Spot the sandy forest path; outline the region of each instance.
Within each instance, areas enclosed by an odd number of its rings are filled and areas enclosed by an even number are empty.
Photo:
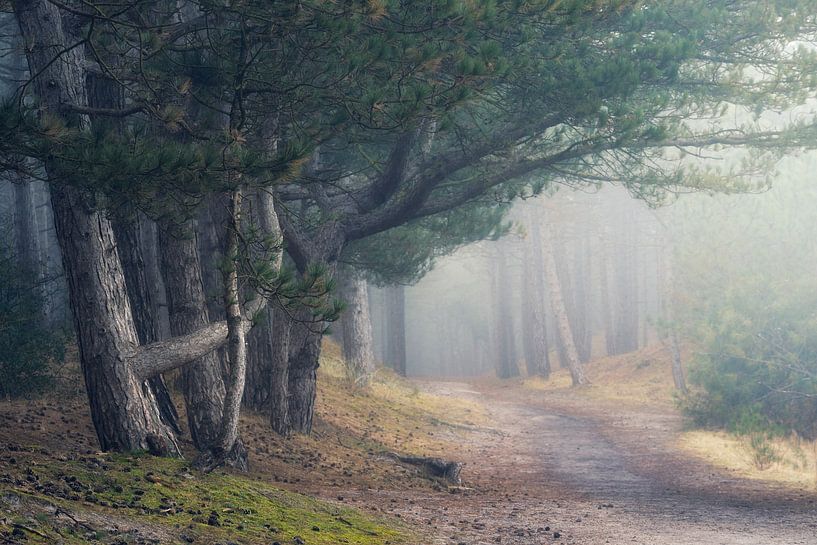
[[[627,409],[581,398],[569,393],[532,393],[516,387],[498,388],[456,383],[430,383],[423,386],[439,395],[470,397],[485,404],[493,420],[492,429],[473,432],[472,442],[450,456],[467,462],[463,475],[469,490],[459,494],[414,495],[395,492],[381,492],[386,510],[427,528],[433,543],[478,544],[530,544],[559,543],[583,545],[608,544],[678,545],[817,544],[817,496],[813,492],[788,490],[730,476],[676,453],[671,442],[682,422],[672,410]]]

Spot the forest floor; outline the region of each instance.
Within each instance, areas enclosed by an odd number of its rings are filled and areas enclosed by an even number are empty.
[[[36,402],[0,402],[0,543],[210,544],[299,545],[346,543],[365,545],[610,544],[676,545],[817,544],[817,494],[813,485],[775,484],[719,468],[677,446],[684,433],[681,417],[671,403],[663,362],[648,351],[617,361],[598,361],[587,367],[594,386],[570,389],[562,371],[549,380],[405,381],[383,372],[368,391],[351,390],[343,379],[336,346],[328,345],[322,370],[314,436],[279,439],[268,433],[262,416],[249,414],[242,420],[242,434],[251,454],[251,475],[218,472],[205,476],[191,470],[187,461],[98,453],[82,397],[51,396]],[[464,463],[462,487],[427,479],[417,468],[396,463],[387,452],[446,457]]]

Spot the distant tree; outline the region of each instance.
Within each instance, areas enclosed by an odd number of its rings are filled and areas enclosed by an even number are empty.
[[[43,321],[44,300],[39,279],[5,244],[0,244],[0,398],[13,398],[39,394],[54,383],[56,369],[64,361],[67,336],[61,332],[49,329]]]

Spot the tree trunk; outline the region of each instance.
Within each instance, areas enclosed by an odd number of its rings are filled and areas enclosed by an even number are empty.
[[[499,241],[496,248],[497,254],[493,261],[494,270],[493,275],[494,327],[497,353],[496,367],[497,377],[505,379],[520,375],[516,360],[516,352],[513,331],[513,319],[511,309],[511,297],[509,285],[510,280],[507,270],[508,263],[504,243]]]
[[[393,285],[385,288],[386,324],[386,361],[400,376],[406,376],[407,372],[406,338],[405,321],[405,287],[401,285]]]
[[[614,315],[612,305],[612,282],[611,278],[612,272],[611,257],[609,254],[609,244],[603,241],[601,276],[601,294],[602,310],[605,334],[605,343],[606,355],[609,356],[617,354],[616,341],[616,334],[614,322]]]
[[[319,362],[322,335],[317,329],[320,325],[309,323],[309,315],[301,312],[301,320],[292,324],[289,352],[288,401],[288,413],[291,431],[308,435],[312,430],[314,406],[316,395],[317,373]]]
[[[40,277],[37,239],[33,222],[34,212],[30,185],[24,177],[16,176],[13,185],[14,193],[14,228],[15,256],[27,275],[32,275],[33,280],[37,281]]]
[[[281,373],[280,365],[275,365],[277,342],[287,343],[288,332],[282,337],[273,330],[280,325],[281,320],[275,321],[275,307],[281,305],[277,302],[265,306],[257,320],[257,325],[248,334],[247,376],[243,401],[246,407],[258,411],[270,408],[271,387],[281,384],[280,379],[271,375],[275,372]],[[252,231],[257,232],[259,238],[251,247],[260,249],[250,257],[271,264],[276,275],[282,267],[283,247],[280,225],[274,208],[273,197],[268,191],[258,190],[253,193],[250,201],[252,205],[246,216],[252,225]],[[254,298],[259,294],[250,293]]]
[[[375,365],[373,353],[372,328],[368,302],[366,282],[360,272],[350,268],[343,268],[339,275],[339,295],[346,305],[342,322],[343,357],[346,363],[348,376],[356,385],[367,386],[370,382],[375,369]]]
[[[224,399],[223,410],[216,443],[202,459],[209,460],[206,464],[209,469],[221,465],[226,465],[246,471],[248,467],[247,452],[239,436],[239,421],[241,402],[245,386],[247,358],[246,328],[242,312],[238,275],[239,264],[238,262],[240,233],[242,220],[244,194],[240,188],[230,192],[229,224],[226,237],[225,256],[231,256],[231,263],[223,268],[224,299],[226,303],[226,310],[228,330],[227,349],[229,368],[229,378]]]
[[[272,302],[271,306],[272,310],[272,349],[269,378],[270,382],[269,389],[269,418],[272,429],[280,435],[287,436],[292,429],[289,414],[289,356],[290,334],[292,326],[292,322],[288,311],[277,302]]]
[[[139,217],[115,220],[112,224],[116,238],[118,252],[120,256],[129,300],[140,346],[161,340],[157,318],[153,306],[153,298],[154,292],[147,280],[140,241],[141,239]],[[158,404],[162,420],[177,433],[181,433],[178,414],[161,374],[148,380],[149,386]]]
[[[639,321],[636,270],[636,240],[633,226],[628,225],[624,226],[624,247],[616,253],[614,276],[616,285],[615,294],[615,302],[613,306],[614,326],[614,354],[622,354],[632,352],[638,349],[638,325]]]
[[[200,256],[201,276],[207,312],[211,320],[218,321],[226,319],[224,308],[222,276],[218,266],[223,262],[223,248],[224,242],[222,233],[226,224],[225,204],[221,195],[211,195],[205,199],[203,206],[199,208],[196,226],[197,234],[198,251]],[[227,380],[228,373],[225,348],[221,348],[216,353],[224,380]]]
[[[166,289],[171,334],[175,336],[189,334],[210,323],[201,277],[200,262],[192,222],[187,222],[185,233],[177,226],[165,224],[159,226],[158,232],[161,267]],[[221,373],[221,365],[215,352],[209,353],[182,369],[181,377],[189,428],[195,447],[201,451],[206,451],[215,445],[222,416],[225,388]]]
[[[49,327],[54,329],[64,327],[68,322],[70,313],[68,299],[67,286],[62,266],[62,258],[56,236],[56,232],[51,204],[51,197],[48,185],[42,181],[31,181],[36,219],[35,223],[38,247],[40,251],[38,258],[42,268],[44,304],[44,317]]]
[[[136,351],[138,341],[111,224],[103,215],[87,206],[77,191],[69,186],[59,185],[51,191],[57,237],[61,247],[80,352],[80,358],[93,420],[102,450],[148,450],[157,454],[179,453],[172,430],[162,422],[153,396],[128,361],[128,356]],[[16,0],[13,5],[24,41],[31,74],[35,74],[34,87],[42,108],[53,115],[59,115],[63,103],[88,106],[81,48],[71,47],[77,40],[69,40],[64,31],[59,8],[45,0]],[[62,180],[58,165],[48,161],[45,166],[50,179]],[[75,116],[68,123],[79,127],[88,122]]]
[[[272,309],[269,305],[261,313],[257,320],[256,326],[247,334],[247,374],[245,384],[245,390],[242,400],[243,405],[247,408],[256,411],[262,411],[269,408],[273,353],[273,331],[276,326],[273,320]]]
[[[523,266],[526,280],[522,301],[526,301],[529,309],[526,320],[529,328],[529,351],[526,355],[527,371],[530,376],[541,376],[547,378],[551,370],[550,366],[544,303],[545,293],[544,287],[541,224],[541,219],[536,210],[529,214],[531,233],[530,241],[525,241],[527,252]]]
[[[672,241],[668,236],[664,242],[663,255],[663,280],[662,284],[663,316],[665,332],[663,336],[664,343],[670,353],[672,364],[672,371],[675,388],[684,395],[687,391],[685,376],[675,324],[674,307],[674,246]]]
[[[580,385],[589,383],[584,373],[574,342],[571,327],[562,294],[561,286],[557,271],[557,266],[555,260],[551,234],[549,229],[546,225],[542,232],[543,264],[550,291],[551,307],[557,323],[559,336],[565,354],[566,362],[570,371],[573,385]]]

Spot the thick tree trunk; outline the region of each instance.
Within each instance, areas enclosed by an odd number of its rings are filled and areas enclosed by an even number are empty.
[[[302,313],[301,317],[302,321],[297,321],[292,324],[289,351],[288,400],[288,414],[291,431],[308,435],[312,429],[314,406],[316,396],[317,374],[321,345],[321,333],[316,330],[321,325],[309,323],[309,317]]]
[[[153,298],[154,292],[147,280],[140,242],[140,225],[138,217],[113,221],[113,227],[116,238],[118,252],[120,256],[128,294],[138,338],[141,346],[161,340],[157,316],[153,311]],[[149,386],[158,404],[162,420],[177,433],[181,433],[178,414],[162,376],[158,375],[148,380]]]
[[[271,304],[272,312],[272,331],[273,337],[269,379],[269,415],[271,428],[280,435],[288,435],[292,429],[289,414],[289,356],[290,334],[293,325],[288,311],[275,301]]]
[[[199,208],[196,226],[197,234],[198,251],[200,256],[201,276],[207,312],[211,320],[217,321],[226,320],[223,297],[224,290],[219,264],[223,263],[223,250],[224,240],[222,235],[226,222],[225,204],[222,195],[211,195],[205,199],[204,205]],[[224,380],[228,377],[226,348],[220,348],[216,353]]]
[[[400,376],[406,376],[407,372],[406,338],[405,319],[405,287],[401,285],[393,285],[385,288],[386,324],[385,332],[386,342],[386,355],[385,360]]]
[[[102,450],[148,450],[157,454],[179,453],[172,430],[162,422],[153,396],[129,363],[128,356],[136,351],[138,341],[112,228],[109,221],[101,214],[89,208],[77,191],[67,186],[57,186],[51,193],[57,235],[62,251],[80,352],[80,358],[93,420]],[[76,48],[63,30],[60,11],[55,5],[45,0],[17,0],[13,5],[24,41],[31,74],[37,74],[34,85],[42,108],[53,115],[59,115],[64,102],[87,107],[82,48]],[[49,162],[45,164],[49,178],[62,179],[57,165]],[[76,118],[67,120],[74,125],[82,125],[84,120]]]
[[[341,326],[342,330],[342,336],[343,356],[346,363],[348,376],[356,385],[365,386],[369,384],[373,375],[375,367],[373,352],[372,329],[368,301],[366,282],[360,272],[350,268],[343,268],[339,275],[339,295],[346,305]]]
[[[243,405],[250,410],[261,411],[269,408],[270,396],[270,388],[272,384],[273,336],[273,331],[276,326],[273,320],[272,309],[269,305],[261,312],[261,316],[257,317],[256,325],[247,335],[247,371],[245,385],[245,390],[242,400]]]
[[[550,291],[551,307],[555,316],[560,340],[563,347],[568,367],[570,370],[573,386],[589,383],[585,375],[576,349],[566,308],[564,302],[553,249],[552,238],[549,229],[546,225],[542,232],[543,263]]]
[[[183,232],[178,226],[160,225],[158,231],[161,267],[165,285],[169,314],[171,334],[175,336],[193,333],[210,323],[203,289],[197,245],[191,223],[186,224],[187,231]],[[181,376],[188,423],[193,441],[198,450],[206,451],[215,445],[222,416],[225,388],[222,378],[221,365],[214,351],[184,367]]]
[[[139,345],[114,238],[110,223],[97,212],[87,212],[75,191],[70,188],[53,189],[53,203],[58,235],[63,252],[71,302],[78,336],[82,366],[94,423],[102,450],[148,450],[156,454],[179,453],[172,430],[162,421],[153,395],[128,363],[127,357]]]

